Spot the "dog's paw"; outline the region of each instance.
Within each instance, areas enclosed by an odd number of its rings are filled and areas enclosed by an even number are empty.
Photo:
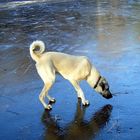
[[[49,104],[55,103],[56,101],[53,97],[49,102]]]
[[[83,105],[84,106],[89,106],[90,104],[88,100],[86,100],[82,103]]]
[[[49,111],[50,109],[51,111],[52,107],[49,103],[46,108],[45,106],[45,110]]]

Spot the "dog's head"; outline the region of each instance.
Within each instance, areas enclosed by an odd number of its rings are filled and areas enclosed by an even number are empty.
[[[109,85],[107,81],[104,77],[100,77],[100,79],[99,79],[97,84],[95,88],[95,91],[101,94],[104,98],[108,99],[112,98],[112,95],[109,89]]]

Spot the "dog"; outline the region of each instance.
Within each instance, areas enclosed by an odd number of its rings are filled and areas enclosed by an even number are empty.
[[[36,63],[36,68],[39,75],[43,81],[44,82],[44,86],[39,96],[39,98],[42,104],[46,110],[51,110],[52,108],[51,103],[54,103],[56,100],[50,96],[49,97],[48,92],[52,86],[54,84],[55,80],[56,73],[58,73],[66,79],[72,84],[76,91],[78,98],[80,98],[84,106],[88,106],[89,105],[89,101],[85,99],[84,93],[83,92],[78,83],[82,80],[86,80],[89,85],[98,93],[100,93],[103,97],[108,99],[113,97],[109,89],[109,85],[106,79],[100,75],[99,71],[95,68],[95,66],[91,64],[87,57],[83,56],[76,56],[58,52],[44,52],[45,50],[45,45],[43,41],[37,40],[32,42],[29,49],[31,57]],[[49,101],[49,105],[45,103],[45,97],[47,97]]]

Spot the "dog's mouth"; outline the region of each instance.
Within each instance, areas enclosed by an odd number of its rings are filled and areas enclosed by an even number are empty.
[[[114,96],[110,95],[105,96],[103,95],[104,98],[109,99],[113,97]]]

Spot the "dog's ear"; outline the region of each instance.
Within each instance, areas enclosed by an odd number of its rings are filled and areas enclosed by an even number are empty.
[[[101,86],[103,91],[105,90],[105,85],[102,81],[99,85]]]

